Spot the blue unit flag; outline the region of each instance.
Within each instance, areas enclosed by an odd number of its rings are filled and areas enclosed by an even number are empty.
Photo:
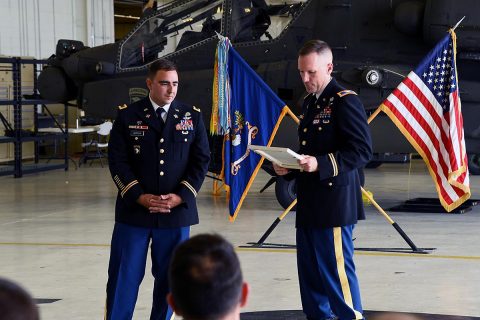
[[[223,72],[228,75],[229,86],[222,85],[213,90],[223,97],[227,97],[229,111],[223,113],[228,114],[227,127],[218,132],[224,132],[223,168],[222,172],[225,184],[229,187],[230,194],[229,207],[230,220],[234,221],[237,216],[243,201],[263,161],[262,157],[249,150],[248,146],[252,144],[266,146],[270,145],[281,121],[286,113],[291,111],[286,105],[242,58],[229,43],[227,38],[220,40],[219,45],[220,50],[227,48],[227,58],[224,65],[217,65],[216,69],[219,74]],[[228,88],[229,92],[222,93],[222,88]]]

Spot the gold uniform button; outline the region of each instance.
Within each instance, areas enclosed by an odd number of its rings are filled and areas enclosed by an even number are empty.
[[[163,153],[165,152],[164,149],[160,149],[160,153],[164,154]]]
[[[329,181],[328,186],[333,186],[333,184],[334,183],[330,182]]]
[[[164,138],[161,138],[160,141],[160,143],[163,143],[164,142]]]
[[[322,127],[318,127],[318,130],[321,131],[322,129]]]
[[[307,132],[307,128],[305,128],[304,127],[303,132]]]
[[[160,164],[164,164],[164,160],[160,160]]]
[[[164,172],[162,170],[160,173],[160,176],[163,176],[164,174]]]
[[[301,142],[302,145],[306,145],[306,141],[305,140]]]

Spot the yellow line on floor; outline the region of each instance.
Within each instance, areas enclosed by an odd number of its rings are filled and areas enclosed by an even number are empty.
[[[402,253],[378,252],[356,251],[354,255],[361,256],[374,256],[397,257],[415,258],[436,259],[445,259],[468,260],[480,260],[480,256],[462,256],[446,255],[424,254]],[[110,244],[76,243],[51,243],[29,242],[0,242],[0,246],[51,246],[74,247],[110,247]],[[295,253],[297,249],[279,249],[255,248],[237,247],[236,252],[280,253]]]
[[[50,246],[54,246],[75,247],[110,247],[110,245],[108,244],[92,244],[72,243],[40,243],[20,242],[0,242],[0,246]]]

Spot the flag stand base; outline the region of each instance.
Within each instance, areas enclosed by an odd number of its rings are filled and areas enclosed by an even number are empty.
[[[288,244],[267,243],[266,243],[248,242],[247,245],[243,246],[238,246],[241,248],[255,248],[274,249],[296,249],[296,245]]]
[[[405,253],[424,254],[428,254],[432,251],[436,250],[436,248],[417,248],[413,249],[409,248],[362,248],[358,247],[360,248],[355,248],[355,251],[359,251],[378,252],[401,253]]]
[[[432,251],[437,249],[435,248],[414,248],[416,249],[408,248],[362,248],[358,247],[360,248],[355,248],[355,251],[379,252],[400,253],[428,254]],[[296,249],[296,245],[289,244],[267,243],[248,242],[247,245],[239,246],[241,248],[249,248],[270,249]]]
[[[368,199],[379,211],[389,222],[410,247],[410,249],[394,248],[381,248],[369,250],[370,251],[400,252],[411,253],[415,253],[424,254],[429,253],[428,250],[433,250],[436,248],[418,248],[414,243],[397,223],[391,219],[388,215],[376,202],[371,195],[371,193],[368,193],[365,189],[361,188],[362,192]],[[246,249],[246,247],[253,248],[287,249],[296,248],[296,245],[285,245],[281,244],[265,243],[266,240],[272,232],[276,227],[297,203],[297,199],[295,199],[279,217],[277,217],[273,223],[256,243],[253,242],[247,243],[251,246],[239,246]]]
[[[438,198],[416,198],[407,200],[401,204],[387,209],[388,211],[397,212],[408,212],[431,213],[447,213],[441,204]],[[472,207],[478,205],[480,201],[479,199],[468,199],[461,205],[449,213],[462,214],[472,210]]]

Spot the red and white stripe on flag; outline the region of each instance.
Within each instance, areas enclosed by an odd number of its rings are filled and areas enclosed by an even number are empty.
[[[427,56],[417,68],[409,74],[387,98],[380,107],[393,121],[425,161],[436,186],[440,201],[445,210],[450,211],[456,208],[470,197],[469,177],[463,127],[463,120],[461,112],[461,101],[458,93],[457,76],[455,64],[455,35],[452,30]]]

